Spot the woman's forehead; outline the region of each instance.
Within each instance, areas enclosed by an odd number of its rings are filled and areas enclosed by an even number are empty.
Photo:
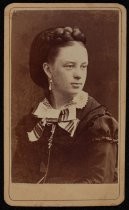
[[[82,45],[78,43],[73,44],[75,45],[69,46],[61,47],[59,50],[58,54],[57,59],[63,59],[67,61],[74,59],[77,60],[88,60],[88,56],[87,49]]]

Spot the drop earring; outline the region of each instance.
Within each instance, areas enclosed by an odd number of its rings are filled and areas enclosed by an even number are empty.
[[[52,89],[52,79],[50,79],[49,82],[49,91],[53,90]]]

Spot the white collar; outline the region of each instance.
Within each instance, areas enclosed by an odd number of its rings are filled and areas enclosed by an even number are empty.
[[[62,109],[53,109],[49,102],[46,98],[41,102],[39,104],[37,108],[33,113],[36,117],[41,118],[42,124],[43,122],[42,127],[39,121],[36,126],[33,128],[31,132],[27,132],[28,134],[29,141],[37,141],[40,137],[42,134],[47,121],[49,119],[51,123],[54,119],[58,123],[58,125],[69,133],[70,133],[71,137],[73,136],[76,129],[78,125],[79,121],[80,120],[76,118],[76,108],[79,109],[81,109],[85,107],[88,101],[88,93],[81,91],[71,102]],[[63,113],[63,121],[59,122],[61,121],[58,122],[60,114],[62,111]],[[39,130],[42,133],[40,134],[39,135]],[[68,112],[67,112],[66,110],[68,110]],[[39,129],[36,128],[40,127],[39,128]],[[66,122],[65,120],[66,117]],[[68,115],[66,114],[68,113]]]
[[[61,111],[62,110],[68,108],[70,112],[69,112],[71,116],[70,119],[72,119],[76,118],[76,114],[75,111],[76,113],[76,108],[79,109],[81,109],[85,107],[88,101],[88,93],[83,91],[81,91],[78,95],[74,97],[72,101],[68,104],[63,107],[65,108],[59,109],[55,109],[52,107],[46,97],[43,101],[42,101],[39,103],[37,108],[32,114],[39,118],[58,118]]]

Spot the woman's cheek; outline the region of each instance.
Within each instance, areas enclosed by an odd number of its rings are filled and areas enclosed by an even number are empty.
[[[86,80],[87,76],[87,71],[84,71],[83,76],[84,80]]]

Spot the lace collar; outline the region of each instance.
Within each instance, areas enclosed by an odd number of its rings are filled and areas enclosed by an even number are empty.
[[[78,108],[76,109],[81,109],[85,107],[88,101],[88,93],[83,91],[82,91],[75,97],[74,97],[72,101],[60,109],[54,109],[46,98],[38,104],[38,106],[34,112],[32,114],[38,117],[39,118],[44,118],[48,117],[48,118],[50,117],[55,118],[59,117],[59,115],[61,111],[62,110],[67,108],[70,109],[71,116],[74,111],[74,115],[75,113],[75,109]]]

